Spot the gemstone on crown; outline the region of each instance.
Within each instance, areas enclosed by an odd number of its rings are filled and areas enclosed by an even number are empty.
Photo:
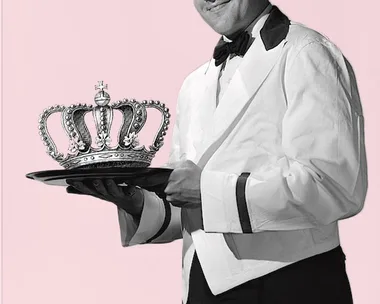
[[[44,110],[39,119],[39,133],[44,144],[47,148],[47,153],[62,166],[66,169],[104,167],[148,167],[157,152],[163,145],[170,118],[169,110],[162,102],[152,100],[139,102],[134,99],[124,99],[110,104],[111,99],[109,93],[105,91],[108,87],[103,81],[99,81],[95,88],[97,92],[94,99],[96,106],[84,104],[74,104],[67,107],[58,105],[50,107]],[[62,125],[69,139],[69,147],[66,156],[58,151],[56,146],[47,129],[47,121],[50,115],[60,112]],[[161,112],[162,120],[157,133],[148,149],[139,142],[138,135],[146,123],[147,117],[147,108],[154,108]],[[110,132],[115,111],[121,111],[123,119],[119,131],[116,146],[111,147]],[[97,134],[95,138],[92,137],[87,127],[84,117],[88,112],[92,112]]]

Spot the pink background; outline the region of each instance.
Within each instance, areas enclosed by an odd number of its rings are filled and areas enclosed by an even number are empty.
[[[89,303],[93,304],[152,303],[181,303],[181,241],[165,245],[151,245],[122,248],[115,205],[91,198],[67,195],[64,188],[51,187],[24,178],[27,172],[61,168],[46,153],[37,131],[38,116],[44,108],[54,104],[91,103],[95,92],[92,86],[102,79],[109,84],[109,92],[114,99],[135,97],[139,100],[150,98],[164,100],[174,113],[177,93],[185,76],[210,57],[218,36],[210,30],[197,14],[191,0],[130,1],[124,0],[3,0],[4,9],[3,54],[3,160],[3,304],[35,303],[45,304]],[[380,250],[378,228],[380,209],[378,201],[379,181],[379,141],[378,137],[380,68],[378,57],[380,51],[378,27],[380,5],[376,0],[349,1],[345,0],[275,0],[276,4],[291,18],[322,32],[329,37],[340,47],[355,69],[365,114],[370,186],[364,210],[357,217],[340,222],[342,246],[347,256],[347,268],[356,304],[380,304],[378,285]],[[159,166],[167,160],[171,131],[164,146],[152,165]]]

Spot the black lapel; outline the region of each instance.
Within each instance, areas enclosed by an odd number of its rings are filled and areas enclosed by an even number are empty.
[[[290,21],[287,16],[282,13],[277,6],[273,6],[269,16],[264,24],[264,25],[260,32],[261,37],[265,47],[267,51],[277,46],[281,41],[285,39],[288,33],[289,29]]]

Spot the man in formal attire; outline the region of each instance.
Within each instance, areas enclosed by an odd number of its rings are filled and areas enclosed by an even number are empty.
[[[364,122],[360,100],[352,68],[339,49],[326,37],[304,26],[291,21],[281,11],[266,0],[194,0],[195,7],[207,24],[222,36],[215,48],[213,58],[198,68],[185,79],[179,94],[169,163],[174,168],[165,191],[167,197],[163,200],[154,193],[134,187],[121,187],[111,180],[95,180],[93,184],[76,183],[72,186],[81,192],[113,202],[117,205],[123,247],[147,243],[164,243],[183,238],[183,304],[199,303],[304,304],[352,303],[352,296],[345,268],[345,256],[339,242],[338,221],[355,215],[362,210],[367,190],[367,169],[364,136]]]

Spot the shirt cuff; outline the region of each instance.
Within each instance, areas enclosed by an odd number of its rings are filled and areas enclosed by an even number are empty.
[[[119,219],[121,228],[122,240],[123,246],[130,246],[144,243],[156,234],[162,226],[165,218],[165,208],[162,200],[158,198],[155,194],[150,192],[143,189],[144,199],[144,205],[141,216],[140,220],[136,222],[136,220],[130,214],[126,213],[124,209],[119,208]]]
[[[201,190],[202,210],[203,224],[205,232],[234,233],[242,233],[242,229],[240,223],[237,205],[236,194],[236,184],[238,177],[237,175],[228,173],[203,170],[201,176]]]

